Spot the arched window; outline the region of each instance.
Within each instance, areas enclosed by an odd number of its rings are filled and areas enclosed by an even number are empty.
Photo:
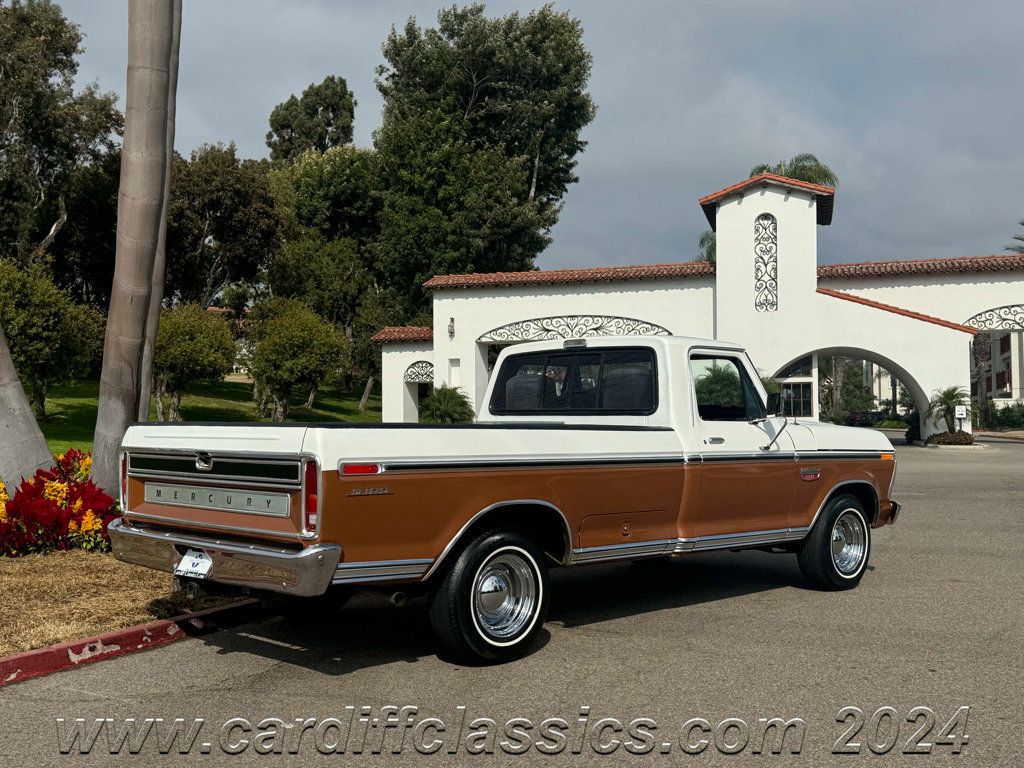
[[[769,213],[762,213],[755,219],[754,230],[754,280],[755,298],[754,305],[756,310],[765,312],[778,310],[777,241],[777,219]]]

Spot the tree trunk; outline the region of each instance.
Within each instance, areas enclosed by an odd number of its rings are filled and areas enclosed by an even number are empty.
[[[33,475],[38,468],[52,466],[53,459],[44,437],[38,426],[15,369],[5,335],[0,327],[0,481],[4,482],[11,496],[21,478]]]
[[[165,422],[164,405],[165,384],[160,380],[156,381],[155,392],[156,414],[158,422]]]
[[[46,398],[46,391],[42,389],[37,388],[31,390],[29,395],[33,411],[38,422],[45,423],[46,419],[46,408],[45,404]]]
[[[152,284],[154,260],[159,236],[166,164],[167,103],[174,0],[129,0],[129,44],[124,136],[118,203],[115,267],[105,338],[94,446],[94,480],[109,493],[118,487],[118,451],[125,431],[138,414],[141,357]]]
[[[138,421],[148,421],[151,392],[153,382],[153,365],[156,339],[164,294],[166,271],[166,243],[167,217],[171,188],[171,175],[175,129],[176,100],[181,22],[182,0],[173,0],[173,16],[168,89],[164,192],[156,254],[153,269],[152,286],[146,323],[146,331],[141,368],[141,382]]]
[[[367,381],[359,403],[358,409],[360,412],[365,411],[372,389],[374,382],[374,376],[370,375]]]
[[[274,395],[274,408],[272,416],[272,420],[275,422],[284,422],[288,412],[288,400],[287,396],[282,397],[278,395]]]
[[[175,423],[183,421],[180,408],[182,394],[180,390],[170,393],[169,404],[169,410],[168,421]]]
[[[306,403],[305,404],[305,408],[310,409],[314,407],[316,399],[318,392],[318,384],[313,384],[310,388]]]

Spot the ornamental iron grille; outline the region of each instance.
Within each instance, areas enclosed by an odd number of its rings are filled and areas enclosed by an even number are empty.
[[[671,335],[666,328],[649,322],[625,317],[598,315],[567,315],[532,319],[511,323],[491,330],[479,337],[478,342],[515,342],[601,336],[656,336]]]
[[[763,312],[778,310],[777,249],[777,220],[772,214],[764,213],[756,218],[754,226],[754,266],[755,310]]]
[[[428,361],[416,361],[407,368],[404,375],[404,381],[411,383],[433,383],[434,377],[434,371],[433,364]]]
[[[984,330],[1019,330],[1024,329],[1024,304],[1002,306],[984,311],[975,315],[966,321],[965,325]]]

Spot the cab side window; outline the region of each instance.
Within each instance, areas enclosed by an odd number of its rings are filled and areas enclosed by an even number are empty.
[[[747,421],[764,416],[764,409],[759,396],[745,369],[736,357],[724,355],[711,355],[697,354],[690,357],[690,369],[693,380],[699,417],[704,421]]]

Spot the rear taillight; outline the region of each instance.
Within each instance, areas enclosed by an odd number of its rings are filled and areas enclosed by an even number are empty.
[[[306,532],[312,533],[317,529],[318,517],[319,492],[320,474],[317,462],[310,460],[305,463],[304,482],[304,514],[303,525]]]
[[[126,507],[128,499],[128,457],[126,452],[122,452],[120,458],[120,504],[122,513],[127,511]]]

